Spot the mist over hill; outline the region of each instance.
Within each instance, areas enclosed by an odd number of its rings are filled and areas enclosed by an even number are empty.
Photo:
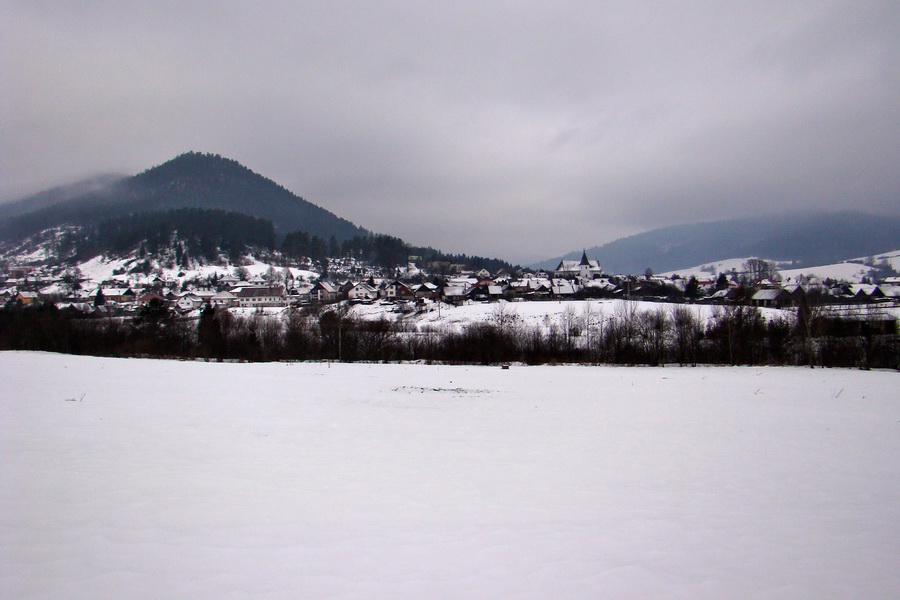
[[[619,239],[604,245],[591,247],[586,250],[589,257],[597,259],[606,273],[642,273],[649,267],[655,272],[671,271],[729,258],[754,256],[791,263],[795,268],[833,263],[851,258],[876,254],[900,248],[900,216],[874,215],[848,211],[832,213],[798,214],[787,216],[766,216],[666,227]],[[561,259],[572,260],[581,257],[582,249],[576,249],[566,255],[533,264],[535,268],[555,268]]]
[[[55,187],[21,198],[13,199],[0,203],[0,219],[10,219],[17,216],[43,209],[88,195],[103,193],[128,176],[116,174],[103,174],[90,177],[68,184]]]
[[[186,208],[214,209],[241,213],[271,221],[279,233],[301,230],[325,239],[335,236],[339,241],[366,234],[366,230],[302,198],[271,180],[250,170],[236,161],[218,155],[189,152],[132,177],[106,180],[103,185],[58,188],[0,206],[0,235],[6,238],[20,238],[60,224],[93,225],[105,219],[141,212]]]

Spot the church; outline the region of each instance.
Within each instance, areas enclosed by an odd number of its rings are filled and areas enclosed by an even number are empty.
[[[597,278],[602,275],[602,270],[597,260],[589,260],[584,250],[580,261],[570,260],[562,260],[556,269],[554,275],[558,278],[588,280]]]

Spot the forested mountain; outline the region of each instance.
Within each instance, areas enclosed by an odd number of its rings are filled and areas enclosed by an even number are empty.
[[[325,239],[335,238],[342,240],[366,234],[365,230],[296,195],[272,181],[231,160],[217,155],[189,152],[137,175],[110,182],[99,188],[63,195],[63,200],[46,193],[0,207],[0,234],[5,238],[20,238],[61,224],[97,225],[101,220],[142,212],[184,208],[215,209],[241,213],[271,221],[279,233],[301,230]],[[30,205],[34,210],[24,211]]]
[[[62,255],[72,254],[83,259],[103,253],[124,254],[139,247],[141,254],[155,254],[164,250],[175,249],[179,261],[191,257],[216,262],[221,254],[235,262],[239,257],[256,247],[272,251],[275,245],[275,234],[272,222],[239,213],[197,208],[183,208],[174,210],[139,213],[102,221],[99,225],[88,227],[75,233],[64,233],[59,240],[59,250]]]
[[[841,212],[780,216],[768,216],[668,227],[646,232],[587,249],[590,258],[596,258],[607,273],[643,273],[648,267],[657,272],[670,271],[730,258],[757,256],[771,260],[788,261],[798,268],[837,262],[857,257],[868,256],[900,248],[900,217],[870,215],[857,212]],[[578,249],[562,257],[552,259],[533,265],[538,268],[555,268],[561,259],[571,260],[580,258],[582,250]]]
[[[83,257],[92,253],[124,253],[139,248],[151,254],[175,244],[181,255],[215,261],[218,253],[232,259],[252,248],[281,250],[287,258],[309,257],[321,263],[328,257],[352,256],[386,268],[404,264],[413,255],[421,262],[459,263],[492,271],[513,267],[503,260],[474,256],[445,254],[431,247],[415,247],[392,235],[374,234],[307,201],[235,161],[217,155],[189,152],[132,177],[105,176],[44,192],[15,202],[0,205],[0,239],[19,240],[60,225],[76,225],[60,234],[54,243],[59,257]]]

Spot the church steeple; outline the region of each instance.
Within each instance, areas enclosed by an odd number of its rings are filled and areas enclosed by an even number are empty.
[[[586,250],[583,249],[583,253],[579,266],[590,266],[590,263],[588,259],[586,254]]]

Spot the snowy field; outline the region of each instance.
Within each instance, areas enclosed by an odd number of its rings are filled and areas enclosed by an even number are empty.
[[[377,302],[371,305],[358,305],[351,307],[350,313],[365,320],[376,320],[383,317],[387,319],[411,325],[420,330],[459,331],[475,323],[484,322],[496,323],[498,311],[502,310],[507,313],[507,318],[514,317],[516,324],[528,328],[539,327],[547,334],[552,326],[562,326],[568,316],[583,323],[590,322],[594,328],[603,328],[611,319],[629,312],[640,313],[660,310],[670,314],[676,309],[686,308],[700,323],[704,323],[723,310],[722,306],[712,305],[664,303],[604,299],[600,300],[573,300],[514,302],[501,301],[495,302],[470,302],[457,306],[442,303],[440,311],[435,304],[430,304],[427,311],[405,314],[393,312],[393,304]],[[794,319],[794,313],[790,310],[759,308],[760,312],[765,319]],[[900,317],[900,308],[888,307],[882,308],[878,309]],[[251,309],[243,314],[253,314]]]
[[[22,599],[410,598],[600,599],[867,599],[900,597],[900,377],[894,372],[775,368],[468,367],[352,364],[225,364],[94,358],[6,351],[0,361],[0,598]]]

